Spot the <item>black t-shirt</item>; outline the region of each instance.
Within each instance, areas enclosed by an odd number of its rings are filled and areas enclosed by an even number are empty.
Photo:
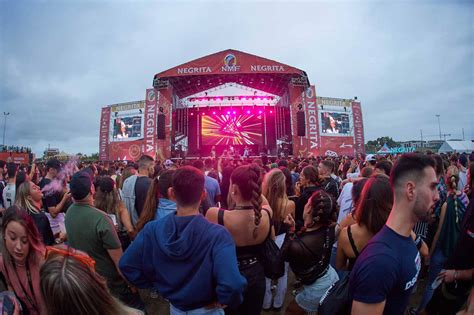
[[[49,221],[44,212],[37,213],[29,212],[29,213],[42,236],[43,241],[46,246],[54,245],[55,241],[54,237]]]
[[[49,212],[48,208],[57,206],[61,201],[63,195],[61,191],[56,191],[52,190],[44,192],[43,189],[44,187],[52,182],[52,180],[47,178],[44,178],[40,181],[39,186],[40,188],[43,192],[43,208],[45,212],[49,213]],[[66,208],[68,207],[64,206],[61,212],[65,212]]]
[[[323,181],[322,185],[321,185],[326,192],[332,195],[336,201],[339,195],[339,186],[336,180],[331,177],[328,177]]]
[[[314,231],[305,232],[301,235],[296,235],[292,236],[289,234],[286,235],[285,240],[282,246],[282,250],[284,259],[289,262],[290,267],[297,277],[301,278],[304,284],[312,284],[322,272],[326,269],[329,264],[330,258],[330,252],[335,239],[335,226],[332,227],[322,227]]]
[[[0,181],[0,206],[3,206],[3,191],[5,187],[5,183],[1,180]]]
[[[137,179],[135,186],[135,197],[136,195],[135,204],[135,208],[137,212],[138,216],[140,216],[144,206],[148,190],[150,186],[152,181],[149,177],[145,176],[139,176]]]

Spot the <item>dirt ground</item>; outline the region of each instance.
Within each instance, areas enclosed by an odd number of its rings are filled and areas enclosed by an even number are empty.
[[[147,307],[148,314],[153,315],[165,315],[169,314],[169,307],[167,302],[160,298],[151,298],[149,292],[145,291],[140,291],[141,295]],[[281,315],[285,314],[285,310],[288,305],[294,298],[291,292],[293,289],[293,284],[295,280],[294,274],[290,271],[288,278],[288,290],[285,299],[284,305],[281,310],[277,311],[272,310],[268,311],[262,311],[261,314],[264,315]],[[426,284],[426,279],[419,279],[417,283],[417,287],[410,301],[410,306],[416,306],[421,300]]]

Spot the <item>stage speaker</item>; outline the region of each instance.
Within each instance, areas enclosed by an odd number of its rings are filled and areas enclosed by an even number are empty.
[[[305,116],[305,112],[301,111],[299,111],[296,113],[297,119],[297,136],[306,136]]]
[[[166,138],[165,127],[165,117],[167,117],[163,114],[158,114],[157,125],[157,137],[158,139],[163,140]]]

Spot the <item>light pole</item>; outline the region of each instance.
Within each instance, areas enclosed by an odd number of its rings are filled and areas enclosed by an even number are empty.
[[[440,140],[442,140],[442,137],[440,123],[440,115],[438,114],[434,116],[438,117],[436,118],[438,119],[439,133]]]
[[[3,138],[3,146],[5,146],[5,138],[6,128],[7,116],[11,115],[10,114],[9,112],[3,112],[4,116],[4,123]]]

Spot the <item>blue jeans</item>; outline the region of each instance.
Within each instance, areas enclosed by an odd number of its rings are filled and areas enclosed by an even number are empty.
[[[224,315],[224,310],[219,308],[210,309],[202,308],[186,311],[182,311],[172,305],[170,305],[170,315]]]
[[[309,285],[303,285],[303,289],[295,298],[297,304],[306,312],[315,312],[318,310],[319,304],[321,298],[326,292],[330,286],[339,280],[339,278],[335,270],[330,266],[328,270],[323,276],[316,280],[313,284]]]
[[[421,302],[417,309],[419,311],[424,310],[431,299],[434,291],[431,286],[442,269],[447,259],[447,255],[446,257],[440,248],[436,248],[431,258],[430,263],[428,274],[428,280],[426,288]]]

